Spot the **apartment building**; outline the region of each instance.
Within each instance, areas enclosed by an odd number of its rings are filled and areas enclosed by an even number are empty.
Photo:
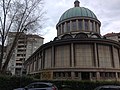
[[[120,42],[120,33],[115,33],[111,32],[113,33],[108,33],[104,35],[107,39],[116,40],[114,41]]]
[[[28,34],[22,33],[18,40],[17,44],[12,56],[8,66],[8,70],[11,71],[12,75],[21,75],[21,74],[23,70],[23,64],[25,60],[27,60],[28,57],[32,55],[30,54],[33,54],[38,48],[39,47],[43,44],[43,42],[44,38],[37,35]],[[8,41],[8,46],[7,50],[9,51],[11,45],[15,37],[16,33],[17,32],[10,32],[8,36],[8,39],[7,43]]]

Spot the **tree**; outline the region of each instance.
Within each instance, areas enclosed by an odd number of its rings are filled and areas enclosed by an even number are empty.
[[[15,48],[17,44],[18,39],[20,36],[22,31],[23,33],[26,29],[28,33],[29,32],[35,31],[43,26],[42,25],[41,23],[43,19],[44,14],[43,9],[43,0],[1,0],[0,3],[0,8],[1,6],[0,13],[1,13],[0,16],[0,32],[1,40],[0,61],[0,69],[1,73],[4,73],[6,70],[11,57],[13,53],[13,51]],[[15,31],[16,33],[16,35],[9,51],[5,59],[5,63],[2,65],[4,53],[5,43],[6,45],[6,40],[8,35],[10,31]]]

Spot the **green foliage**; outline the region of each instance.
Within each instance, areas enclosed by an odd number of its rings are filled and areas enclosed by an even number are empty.
[[[46,79],[46,81],[30,78],[32,77],[26,76],[21,76],[23,77],[17,76],[0,76],[0,90],[12,90],[16,88],[23,87],[33,82],[39,82],[37,81],[42,82],[50,82],[55,84],[59,89],[60,90],[95,90],[93,89],[99,86],[106,85],[120,85],[120,82],[116,81],[69,81],[71,80],[67,81],[69,80],[63,81],[57,81],[59,80],[53,81],[47,81]]]
[[[27,85],[32,82],[33,82],[33,78],[24,76],[20,77],[21,76],[0,76],[0,90],[12,90],[19,87],[23,87]]]

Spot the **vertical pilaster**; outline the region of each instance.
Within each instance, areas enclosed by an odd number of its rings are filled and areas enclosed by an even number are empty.
[[[71,67],[75,67],[75,63],[74,54],[74,45],[75,44],[71,43]]]
[[[82,80],[81,73],[82,72],[78,73],[78,76],[80,80]]]
[[[119,68],[120,66],[120,49],[118,49],[118,53],[119,61]]]
[[[52,46],[51,56],[52,54],[51,58],[52,62],[51,60],[51,67],[55,67],[55,53],[54,46]]]
[[[113,68],[115,67],[114,58],[114,48],[115,47],[111,46],[111,64]]]
[[[116,73],[115,77],[116,75],[116,81],[118,81],[118,73],[116,71],[115,75]]]
[[[72,21],[70,21],[70,31],[72,31]]]
[[[93,24],[94,30],[92,31],[96,32],[95,22],[93,22]]]
[[[82,30],[85,30],[85,22],[83,18],[82,23]]]
[[[75,73],[73,72],[72,72],[71,73],[72,81],[75,77]]]
[[[100,72],[96,72],[97,80],[100,80]]]
[[[97,50],[97,46],[95,42],[94,44],[94,48],[93,46],[94,50],[93,48],[94,52],[93,51],[94,56],[94,60],[93,58],[94,62],[93,60],[94,63],[94,66],[97,67],[98,67],[98,57],[97,53],[98,55]]]
[[[90,19],[88,22],[88,31],[92,31],[90,30],[91,28],[90,23]]]

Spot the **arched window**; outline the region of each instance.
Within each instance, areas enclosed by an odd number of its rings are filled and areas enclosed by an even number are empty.
[[[74,38],[70,35],[68,34],[64,34],[66,35],[63,35],[61,39],[69,39]]]
[[[88,35],[84,33],[80,33],[76,35],[75,38],[88,38]]]

